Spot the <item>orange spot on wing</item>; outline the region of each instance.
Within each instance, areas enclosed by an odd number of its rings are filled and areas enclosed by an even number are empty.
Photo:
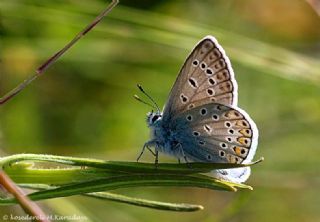
[[[233,148],[234,152],[239,156],[241,155],[241,149],[242,151],[241,147],[237,147],[237,146]]]
[[[243,145],[248,146],[249,146],[251,141],[249,138],[243,137],[241,137],[236,140]]]
[[[252,135],[252,131],[249,129],[242,129],[239,131],[243,136],[247,137],[251,137]]]

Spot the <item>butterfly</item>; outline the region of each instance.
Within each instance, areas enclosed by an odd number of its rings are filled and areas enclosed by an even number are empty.
[[[147,113],[147,123],[151,131],[151,139],[144,144],[142,151],[138,158],[139,159],[147,147],[156,157],[156,164],[158,161],[158,153],[161,152],[176,157],[178,160],[183,159],[188,162],[243,163],[248,163],[253,159],[258,143],[258,130],[255,124],[248,114],[237,106],[238,98],[237,89],[238,87],[230,61],[225,52],[214,37],[210,36],[206,36],[198,43],[187,58],[172,88],[167,102],[162,113],[154,100],[139,86],[140,90],[151,99],[158,111]],[[250,175],[250,167],[244,167],[240,168],[217,170],[213,171],[213,176],[220,179],[240,183],[246,181]],[[154,153],[149,147],[154,147]]]

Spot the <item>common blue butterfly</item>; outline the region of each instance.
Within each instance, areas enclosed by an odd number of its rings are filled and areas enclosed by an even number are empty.
[[[161,152],[189,162],[245,163],[249,163],[253,159],[258,143],[258,130],[255,124],[246,112],[237,106],[238,95],[237,92],[237,83],[234,77],[234,73],[229,60],[224,50],[213,36],[205,36],[195,47],[186,60],[173,86],[163,112],[162,113],[151,97],[145,93],[141,87],[140,88],[152,101],[158,110],[147,114],[147,123],[151,130],[151,139],[146,142],[138,159],[138,161],[146,148],[155,147],[156,163],[158,160],[158,152]],[[234,182],[243,182],[247,180],[250,175],[250,167],[242,167],[233,169],[217,170],[213,171],[214,176],[218,178]]]

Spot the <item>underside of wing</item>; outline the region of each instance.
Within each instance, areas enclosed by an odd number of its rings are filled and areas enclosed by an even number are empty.
[[[246,163],[251,161],[255,153],[257,145],[258,133],[257,127],[246,112],[238,108],[226,106],[221,104],[212,103],[210,104],[206,104],[181,113],[178,118],[180,129],[177,129],[177,134],[181,143],[184,153],[186,153],[189,159],[194,161],[211,162],[238,163]]]
[[[225,163],[247,163],[251,162],[256,151],[258,139],[258,129],[247,113],[239,108],[227,106],[222,104],[210,103],[182,112],[175,121],[181,126],[176,130],[181,144],[181,149],[189,161]],[[216,178],[241,183],[247,180],[250,175],[250,167],[242,167],[242,168],[219,170],[214,170],[213,173]]]
[[[185,62],[180,72],[170,93],[169,98],[164,111],[164,116],[173,116],[182,111],[188,109],[205,104],[212,103],[214,102],[232,106],[237,106],[237,84],[235,80],[233,70],[229,60],[224,51],[215,38],[211,36],[207,36],[197,44]]]

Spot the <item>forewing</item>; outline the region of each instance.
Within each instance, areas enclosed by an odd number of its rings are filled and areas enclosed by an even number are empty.
[[[178,76],[170,93],[169,98],[164,110],[164,117],[174,116],[178,113],[191,108],[214,102],[233,106],[237,106],[237,84],[235,80],[233,71],[229,59],[226,55],[222,47],[220,46],[215,38],[211,36],[207,36],[197,44],[185,62]]]

